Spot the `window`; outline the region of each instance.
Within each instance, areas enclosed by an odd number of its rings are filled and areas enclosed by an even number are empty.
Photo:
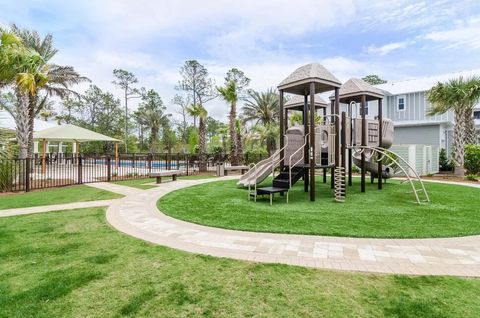
[[[474,111],[473,115],[474,119],[480,119],[480,111]]]
[[[369,113],[369,102],[366,102],[365,107],[365,115],[367,116]],[[362,107],[360,107],[360,116],[364,115],[362,113]]]
[[[405,96],[399,96],[397,99],[397,110],[400,111],[404,111],[405,109]]]

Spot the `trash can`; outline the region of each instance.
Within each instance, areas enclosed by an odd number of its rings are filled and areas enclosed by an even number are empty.
[[[220,162],[217,163],[216,171],[216,175],[219,177],[225,176],[224,175],[224,167],[225,167],[224,163]]]

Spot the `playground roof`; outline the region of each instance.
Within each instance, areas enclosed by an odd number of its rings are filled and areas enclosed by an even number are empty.
[[[65,124],[67,125],[62,125],[45,129],[34,133],[34,140],[58,141],[71,142],[103,141],[120,142],[120,140],[98,133],[84,128],[69,124]]]
[[[340,87],[339,93],[340,103],[349,103],[353,101],[360,102],[363,95],[365,95],[367,101],[372,100],[376,100],[384,97],[383,91],[378,88],[374,87],[368,83],[361,79],[351,78]],[[335,98],[333,94],[329,97],[331,101]]]
[[[309,94],[310,88],[310,83],[315,83],[315,93],[325,92],[341,86],[341,82],[321,64],[317,63],[311,63],[298,68],[286,78],[278,85],[278,89],[288,93],[303,95]]]
[[[302,111],[304,106],[304,96],[296,95],[295,94],[289,101],[285,103],[284,107],[285,109]],[[316,94],[315,97],[315,108],[323,108],[328,106],[327,102],[319,95],[321,94]],[[308,104],[310,103],[310,99],[308,99]]]

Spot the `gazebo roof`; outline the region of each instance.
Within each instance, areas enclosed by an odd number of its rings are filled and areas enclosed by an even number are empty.
[[[278,85],[278,89],[290,93],[301,95],[309,94],[310,88],[310,83],[315,83],[315,93],[320,93],[328,91],[341,86],[341,82],[321,64],[317,63],[311,63],[298,68]]]
[[[34,140],[58,141],[71,142],[103,141],[120,142],[120,140],[86,129],[81,127],[69,124],[61,125],[45,129],[40,131],[34,132],[33,136]]]
[[[351,78],[340,87],[339,93],[340,103],[349,103],[353,101],[360,102],[362,95],[365,95],[367,101],[380,99],[384,97],[383,91],[373,86],[361,79]],[[331,101],[335,98],[333,94],[329,97]]]
[[[304,96],[296,95],[294,95],[289,101],[285,103],[284,107],[285,109],[302,111],[304,106]],[[316,94],[315,97],[315,108],[323,108],[328,106],[327,102],[319,95],[321,94]],[[310,103],[310,99],[308,97],[307,101],[308,105]]]

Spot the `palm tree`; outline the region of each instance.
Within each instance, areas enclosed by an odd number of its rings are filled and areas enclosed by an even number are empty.
[[[255,126],[257,124],[267,125],[272,124],[278,122],[279,112],[279,98],[272,88],[264,92],[249,91],[249,99],[245,104],[243,108],[243,117],[245,122],[254,122]]]
[[[42,85],[37,85],[35,90],[29,94],[29,111],[28,115],[29,121],[29,134],[28,138],[29,145],[28,152],[29,156],[33,156],[33,141],[34,119],[42,110],[47,102],[47,98],[51,96],[56,96],[63,98],[72,94],[79,96],[77,93],[69,89],[70,86],[86,81],[90,81],[88,78],[81,76],[70,66],[60,66],[49,62],[59,51],[53,47],[53,36],[48,34],[42,39],[38,33],[32,30],[22,29],[13,24],[10,31],[23,41],[24,46],[38,53],[42,58],[44,63],[40,67],[48,80]],[[39,98],[41,90],[46,94],[41,98]],[[35,81],[39,82],[43,78],[36,78]]]
[[[260,145],[265,145],[269,156],[273,155],[276,148],[276,145],[279,134],[279,128],[278,123],[271,123],[273,124],[261,125],[256,125],[251,128],[253,134],[257,140]]]
[[[159,138],[160,129],[168,126],[170,114],[165,114],[164,112],[166,109],[161,98],[157,92],[153,90],[147,91],[142,98],[142,102],[136,114],[139,124],[150,129],[149,146],[149,150],[151,153],[155,153],[159,151],[159,147],[160,143]]]
[[[0,82],[2,86],[10,85],[14,87],[16,95],[16,107],[7,109],[14,117],[17,127],[16,132],[19,149],[19,158],[24,159],[28,157],[29,134],[30,129],[29,110],[29,96],[35,96],[39,88],[43,86],[47,83],[48,79],[45,67],[45,62],[40,54],[24,46],[20,38],[11,32],[0,30]]]
[[[236,82],[232,80],[227,83],[226,87],[217,87],[218,91],[222,97],[226,102],[230,103],[229,126],[229,131],[231,143],[230,157],[231,165],[235,166],[239,165],[239,156],[238,139],[236,133],[236,107],[238,100],[238,92]]]
[[[238,152],[238,158],[239,162],[243,160],[243,137],[246,133],[246,128],[245,130],[244,122],[241,120],[236,120],[235,125],[235,134],[237,139],[236,141]]]
[[[199,120],[199,172],[206,172],[207,170],[206,142],[206,129],[205,120],[208,114],[206,109],[200,104],[195,104],[190,106],[187,110],[190,116],[196,116]]]
[[[465,146],[471,137],[471,132],[466,130],[472,125],[473,118],[472,113],[473,107],[477,104],[480,98],[480,77],[474,77],[467,79],[460,77],[456,79],[452,79],[445,83],[439,83],[430,89],[427,95],[427,99],[432,105],[428,113],[430,115],[441,114],[451,110],[454,112],[455,123],[454,128],[453,153],[453,162],[455,166],[455,173],[462,176],[464,175],[464,168],[463,170],[464,160]]]
[[[279,97],[272,88],[264,92],[249,91],[249,99],[244,106],[242,115],[245,122],[253,122],[254,126],[252,131],[256,132],[260,139],[265,142],[268,154],[271,156],[276,148],[276,142],[278,135],[279,105]]]

